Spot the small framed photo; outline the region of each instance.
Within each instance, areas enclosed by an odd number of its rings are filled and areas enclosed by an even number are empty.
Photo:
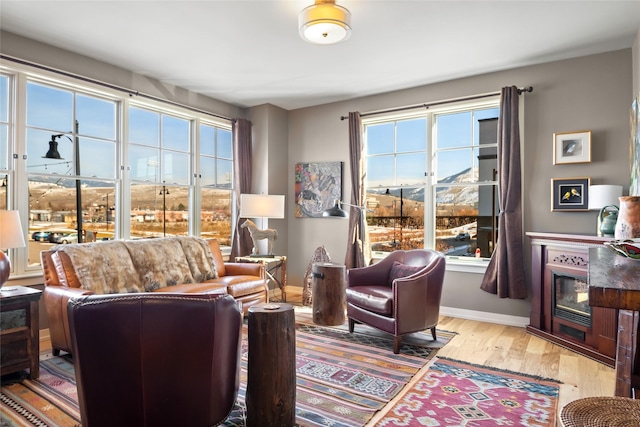
[[[578,132],[554,133],[554,153],[553,164],[587,163],[591,162],[591,131],[580,131]]]
[[[588,211],[588,197],[590,182],[590,178],[585,177],[579,178],[551,178],[551,192],[552,196],[551,207],[552,211]]]

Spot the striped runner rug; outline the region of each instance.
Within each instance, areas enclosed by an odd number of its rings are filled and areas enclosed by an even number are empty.
[[[296,324],[296,423],[300,426],[331,426],[336,427],[363,426],[395,396],[399,393],[420,368],[426,364],[454,335],[443,331],[438,333],[438,342],[433,342],[430,337],[419,344],[411,343],[404,344],[400,354],[396,355],[392,353],[392,337],[358,332],[351,334],[340,328],[317,327],[303,317]],[[80,421],[72,360],[67,356],[52,357],[44,354],[41,358],[41,374],[39,380],[15,379],[13,384],[3,384],[0,396],[0,427],[21,426],[80,426]],[[245,409],[244,402],[247,374],[246,323],[243,332],[243,352],[241,372],[241,385],[235,409],[222,426],[232,427],[245,425]]]

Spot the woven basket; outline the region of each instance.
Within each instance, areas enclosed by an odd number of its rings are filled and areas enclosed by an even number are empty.
[[[640,426],[640,400],[622,397],[592,397],[580,399],[571,402],[564,407],[561,412],[560,417],[564,427],[623,427]]]

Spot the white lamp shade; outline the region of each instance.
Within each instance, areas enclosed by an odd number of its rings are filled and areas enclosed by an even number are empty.
[[[588,209],[593,210],[599,210],[604,207],[610,205],[619,206],[619,199],[622,195],[622,186],[616,185],[593,185],[589,187],[589,198]]]
[[[308,7],[302,10],[299,15],[299,31],[302,38],[310,43],[319,44],[333,44],[348,39],[351,33],[350,21],[351,17],[350,11],[341,6],[337,6],[333,0],[316,0],[314,5]]]
[[[240,217],[245,218],[285,218],[285,195],[276,195],[240,194]]]
[[[0,210],[0,249],[17,248],[26,246],[19,215],[19,211],[13,210]]]

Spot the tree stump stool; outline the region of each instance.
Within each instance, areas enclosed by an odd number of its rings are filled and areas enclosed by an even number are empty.
[[[296,379],[295,316],[294,307],[290,304],[278,303],[274,304],[259,304],[248,308],[248,357],[246,398],[247,418],[247,426],[268,426],[279,427],[294,426],[295,422]]]
[[[312,267],[312,277],[313,275],[312,287],[313,303],[312,301],[313,322],[320,325],[331,326],[342,325],[345,321],[346,297],[345,291],[346,271],[345,265],[330,263],[314,263]]]

